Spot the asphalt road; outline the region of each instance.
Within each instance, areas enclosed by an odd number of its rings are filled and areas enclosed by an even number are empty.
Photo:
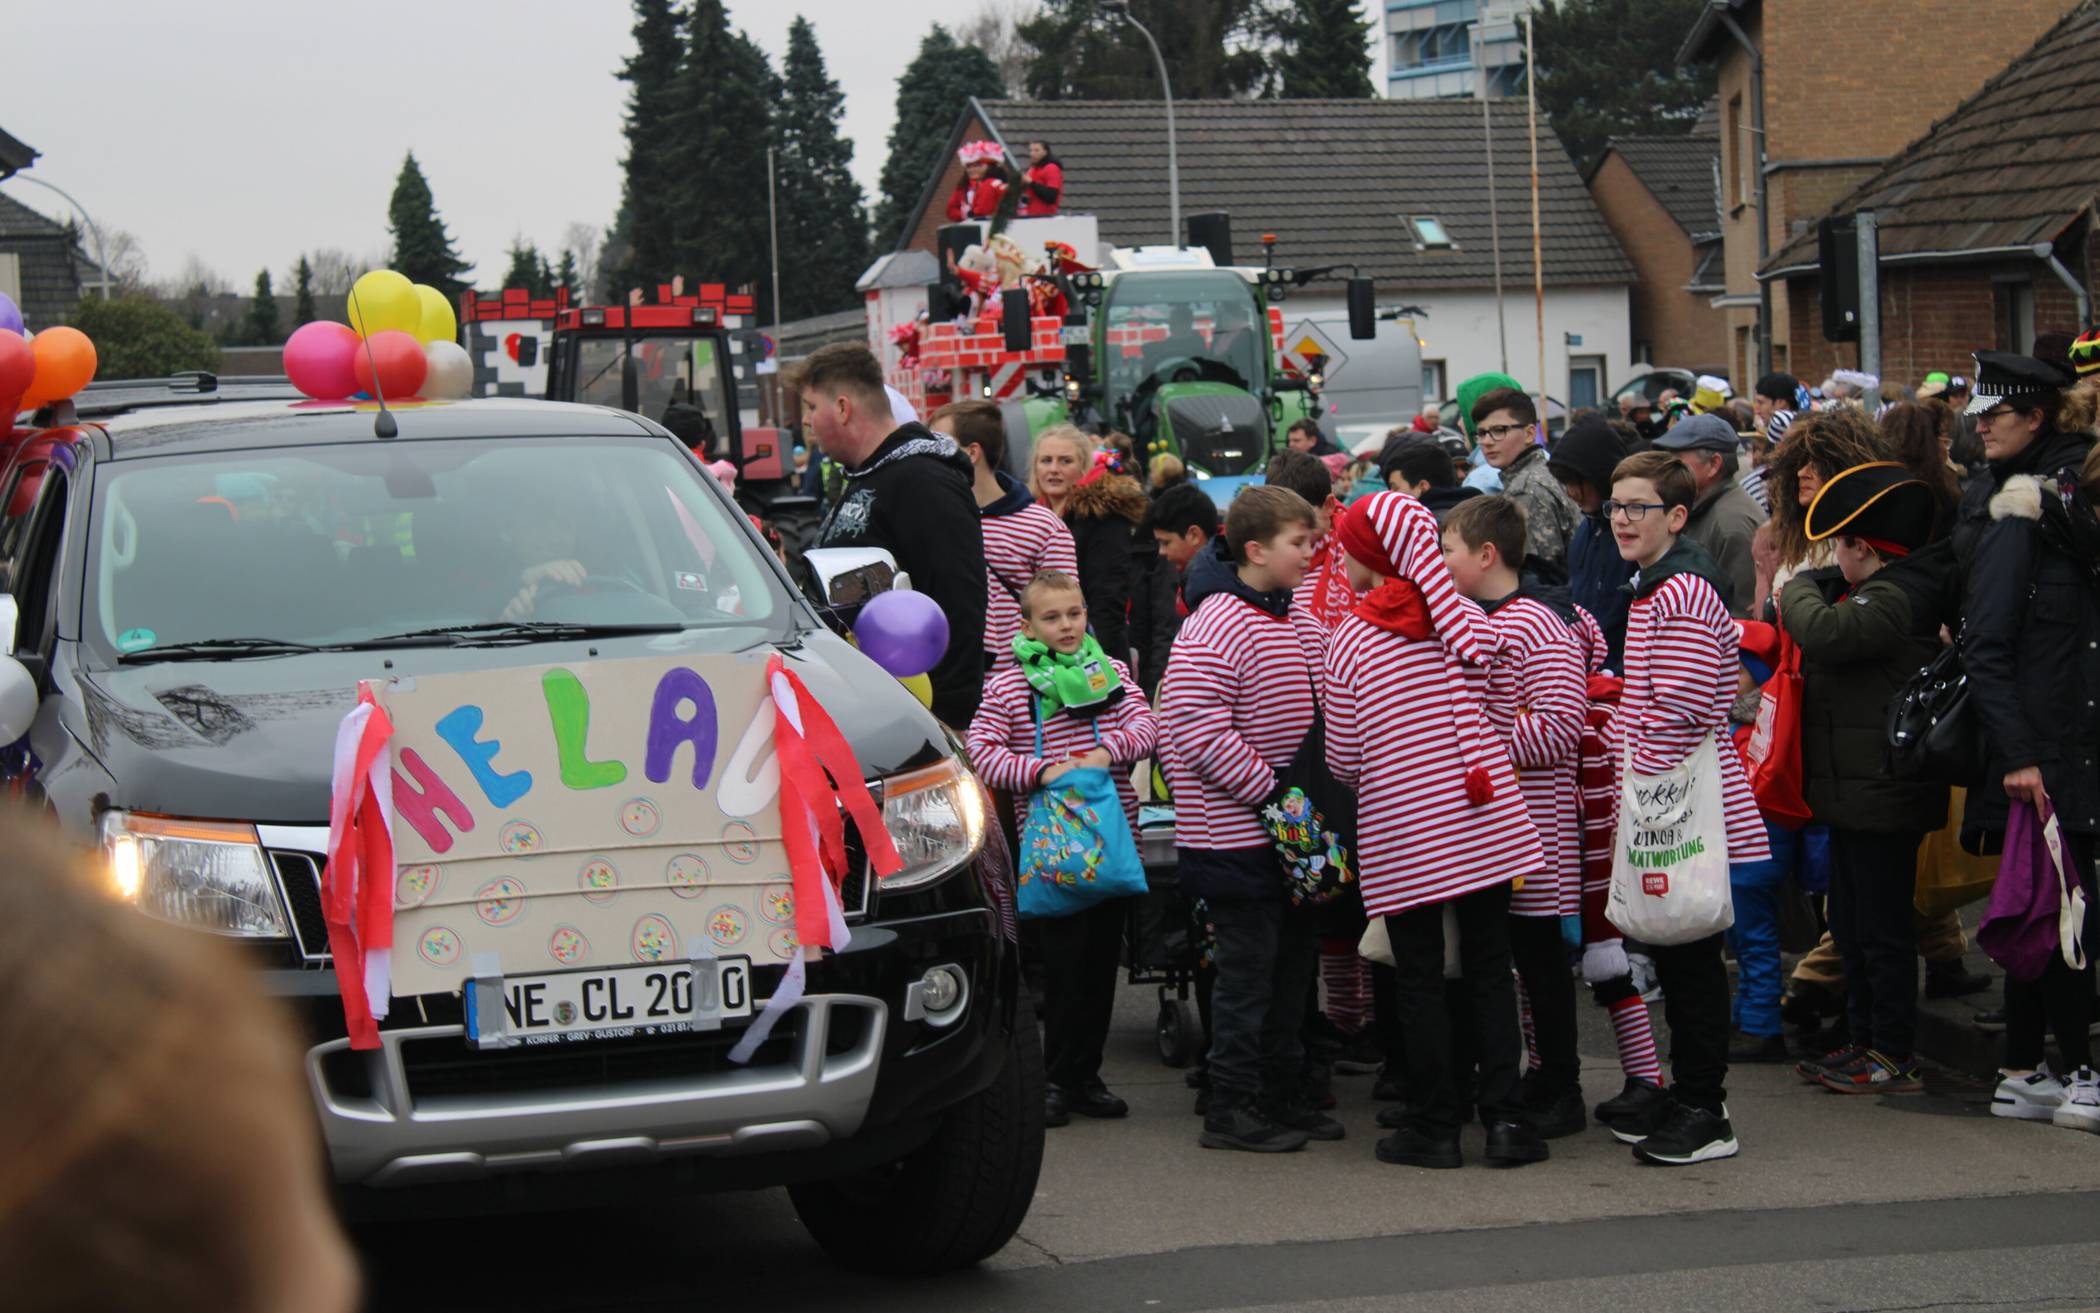
[[[1552,1162],[1514,1171],[1431,1172],[1377,1164],[1367,1078],[1338,1080],[1349,1139],[1291,1155],[1257,1156],[1202,1151],[1180,1073],[1161,1066],[1151,1049],[1149,992],[1125,991],[1106,1077],[1134,1106],[1130,1120],[1053,1130],[1037,1201],[1018,1239],[979,1270],[914,1284],[873,1281],[836,1270],[804,1235],[783,1192],[706,1196],[634,1208],[359,1227],[374,1310],[614,1310],[655,1313],[734,1307],[903,1311],[1125,1309],[1138,1313],[1255,1308],[1341,1310],[1831,1310],[2100,1308],[2100,1137],[1988,1118],[1983,1084],[1936,1076],[1926,1097],[1883,1100],[1824,1095],[1772,1066],[1735,1072],[1730,1106],[1745,1152],[1735,1160],[1688,1169],[1641,1168],[1602,1130],[1555,1142]],[[1593,1100],[1616,1090],[1619,1080],[1602,1014],[1584,1011],[1585,1086]]]

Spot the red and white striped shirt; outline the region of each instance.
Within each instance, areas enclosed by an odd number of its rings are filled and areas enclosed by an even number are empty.
[[[1620,740],[1614,744],[1614,761],[1622,761],[1628,735],[1632,745],[1632,770],[1653,775],[1679,766],[1708,733],[1717,736],[1731,864],[1769,858],[1768,838],[1737,753],[1728,745],[1728,715],[1736,690],[1739,632],[1711,582],[1694,574],[1680,572],[1663,580],[1652,592],[1636,596],[1630,606],[1624,659],[1625,677],[1621,708],[1612,725]]]
[[[1587,709],[1585,668],[1576,633],[1554,610],[1533,599],[1516,596],[1487,616],[1484,633],[1488,668],[1485,707],[1490,723],[1509,754],[1532,820],[1539,833],[1545,864],[1544,871],[1528,874],[1511,899],[1511,914],[1530,916],[1575,915],[1580,909],[1581,839],[1577,773],[1578,751]]]
[[[1111,658],[1125,693],[1110,709],[1091,719],[1056,711],[1042,722],[1039,751],[1034,707],[1036,695],[1019,666],[1010,662],[987,682],[979,708],[970,725],[966,742],[972,766],[989,785],[1013,794],[1017,816],[1027,816],[1030,795],[1043,769],[1100,746],[1111,758],[1117,791],[1135,837],[1137,822],[1137,801],[1127,768],[1150,755],[1156,746],[1158,726],[1152,710],[1123,662]]]
[[[1037,573],[1048,568],[1078,578],[1076,551],[1071,532],[1059,515],[1033,500],[1009,513],[980,515],[987,575],[987,602],[983,644],[992,669],[1012,657],[1011,645],[1022,624],[1018,596]]]
[[[1176,807],[1176,844],[1192,849],[1229,850],[1266,847],[1271,840],[1255,811],[1271,792],[1312,725],[1315,707],[1312,674],[1295,624],[1228,592],[1207,596],[1179,628],[1160,688],[1161,760]]]

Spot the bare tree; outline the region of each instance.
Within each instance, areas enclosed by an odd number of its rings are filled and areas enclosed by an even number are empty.
[[[1017,98],[1025,95],[1027,67],[1032,51],[1019,34],[1019,26],[1035,17],[1036,5],[1028,0],[984,0],[976,14],[954,28],[955,40],[964,45],[975,46],[988,56],[999,71],[1007,96]]]
[[[147,289],[149,268],[147,256],[137,237],[127,230],[113,228],[104,230],[104,247],[107,259],[107,271],[114,291],[120,294],[139,292]]]
[[[312,287],[316,296],[338,296],[347,294],[355,280],[365,272],[385,266],[385,257],[358,257],[338,248],[321,248],[310,253],[309,258],[312,270]]]
[[[595,299],[601,259],[602,230],[598,225],[581,222],[571,222],[563,229],[559,249],[574,254],[578,293],[586,303]]]

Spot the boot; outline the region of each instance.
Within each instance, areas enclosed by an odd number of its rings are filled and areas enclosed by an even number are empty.
[[[1302,1149],[1311,1138],[1306,1132],[1281,1125],[1261,1113],[1248,1098],[1216,1094],[1204,1121],[1204,1129],[1199,1135],[1199,1144],[1206,1148],[1229,1149],[1261,1153],[1287,1152]]]

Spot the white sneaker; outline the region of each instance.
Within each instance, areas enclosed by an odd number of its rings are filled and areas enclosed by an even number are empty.
[[[1992,1098],[1991,1111],[1994,1116],[2026,1120],[2050,1121],[2065,1099],[2066,1089],[2064,1082],[2050,1072],[2045,1063],[2032,1073],[2022,1077],[2005,1076],[1999,1083]]]
[[[2083,1067],[2069,1076],[2062,1101],[2053,1111],[2051,1119],[2055,1126],[2100,1134],[2100,1074],[2090,1067]]]

